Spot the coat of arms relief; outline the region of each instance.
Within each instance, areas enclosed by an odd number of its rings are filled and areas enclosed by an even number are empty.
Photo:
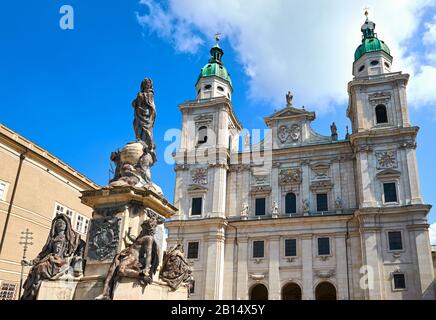
[[[301,128],[299,124],[294,124],[290,126],[285,125],[281,125],[278,130],[278,133],[277,133],[279,141],[282,143],[296,142],[300,139],[301,133]]]

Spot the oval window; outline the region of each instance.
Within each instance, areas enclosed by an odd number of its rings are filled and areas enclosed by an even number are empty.
[[[220,86],[219,86],[216,88],[220,91],[224,91],[224,88]]]
[[[360,72],[364,70],[365,66],[366,65],[361,65],[363,66],[359,67],[358,72]]]
[[[385,62],[384,65],[385,63],[386,68],[390,68],[390,67],[389,63]]]
[[[209,90],[213,87],[209,84],[207,86],[206,84],[204,88],[205,90]]]
[[[376,60],[372,60],[374,61],[371,61],[371,65],[374,66],[378,65],[379,63],[380,62]]]

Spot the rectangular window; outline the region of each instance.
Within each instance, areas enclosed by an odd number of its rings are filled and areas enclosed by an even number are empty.
[[[402,235],[400,231],[390,231],[392,232],[388,232],[389,248],[389,250],[401,250],[403,249],[402,240]]]
[[[285,256],[288,257],[294,257],[297,255],[296,250],[296,239],[285,239]]]
[[[78,214],[77,216],[76,225],[76,231],[80,232],[85,234],[87,231],[88,226],[89,222],[89,220],[85,217],[81,215]]]
[[[397,202],[397,198],[396,185],[395,183],[385,183],[383,184],[384,192],[385,203],[393,202]]]
[[[192,204],[191,215],[201,215],[202,213],[202,198],[192,198]]]
[[[256,216],[265,215],[266,213],[266,199],[264,198],[256,198],[255,201],[255,214]]]
[[[11,283],[3,281],[2,283],[1,281],[0,292],[0,300],[14,300],[15,298],[15,294],[18,287],[18,285],[14,283]]]
[[[318,238],[318,255],[330,255],[330,240],[328,237],[324,237],[322,238]]]
[[[328,205],[327,194],[325,193],[321,193],[316,195],[317,205],[317,211],[319,212],[328,211]]]
[[[253,258],[263,258],[264,256],[264,241],[253,241]]]
[[[56,215],[63,214],[64,212],[64,207],[62,205],[58,204],[56,204],[55,216]]]
[[[406,289],[406,285],[405,276],[406,275],[398,273],[393,275],[394,289]]]
[[[73,211],[69,209],[67,209],[65,213],[70,219],[71,222],[73,222]]]
[[[0,182],[0,200],[6,200],[6,190],[7,184],[4,182]]]
[[[190,242],[188,243],[188,247],[187,258],[190,259],[198,259],[199,247],[199,242]]]

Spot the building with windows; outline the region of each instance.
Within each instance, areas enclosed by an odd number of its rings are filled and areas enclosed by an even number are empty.
[[[1,234],[0,253],[0,299],[18,299],[23,248],[20,244],[22,233],[29,229],[32,239],[27,252],[27,260],[34,259],[46,242],[53,217],[58,213],[63,213],[69,216],[76,231],[86,240],[88,223],[93,210],[80,202],[81,190],[98,189],[97,185],[93,182],[48,152],[5,126],[0,125],[0,230]],[[29,267],[24,267],[24,279],[27,275]]]
[[[168,223],[168,246],[181,241],[194,268],[195,285],[192,290],[192,299],[434,299],[434,274],[427,218],[431,206],[424,203],[421,195],[416,156],[416,139],[419,128],[410,123],[406,93],[409,75],[393,71],[393,60],[388,47],[375,33],[375,24],[367,18],[362,27],[361,43],[356,50],[352,70],[353,77],[348,85],[349,100],[347,112],[353,131],[343,139],[338,138],[336,126],[332,123],[330,136],[319,135],[310,127],[316,113],[293,105],[292,96],[289,92],[283,108],[264,119],[269,130],[262,142],[254,144],[238,120],[231,99],[233,89],[231,79],[221,59],[224,53],[217,43],[211,50],[211,58],[203,68],[196,83],[196,99],[178,105],[183,117],[180,147],[174,155],[176,161],[175,206],[179,208],[178,214]]]

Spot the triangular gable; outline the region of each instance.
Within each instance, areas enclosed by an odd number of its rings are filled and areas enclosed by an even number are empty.
[[[315,113],[313,112],[306,111],[305,109],[301,109],[295,108],[291,106],[288,106],[274,113],[268,117],[264,118],[264,119],[266,123],[267,124],[274,120],[290,118],[307,118],[311,121],[315,119]]]

